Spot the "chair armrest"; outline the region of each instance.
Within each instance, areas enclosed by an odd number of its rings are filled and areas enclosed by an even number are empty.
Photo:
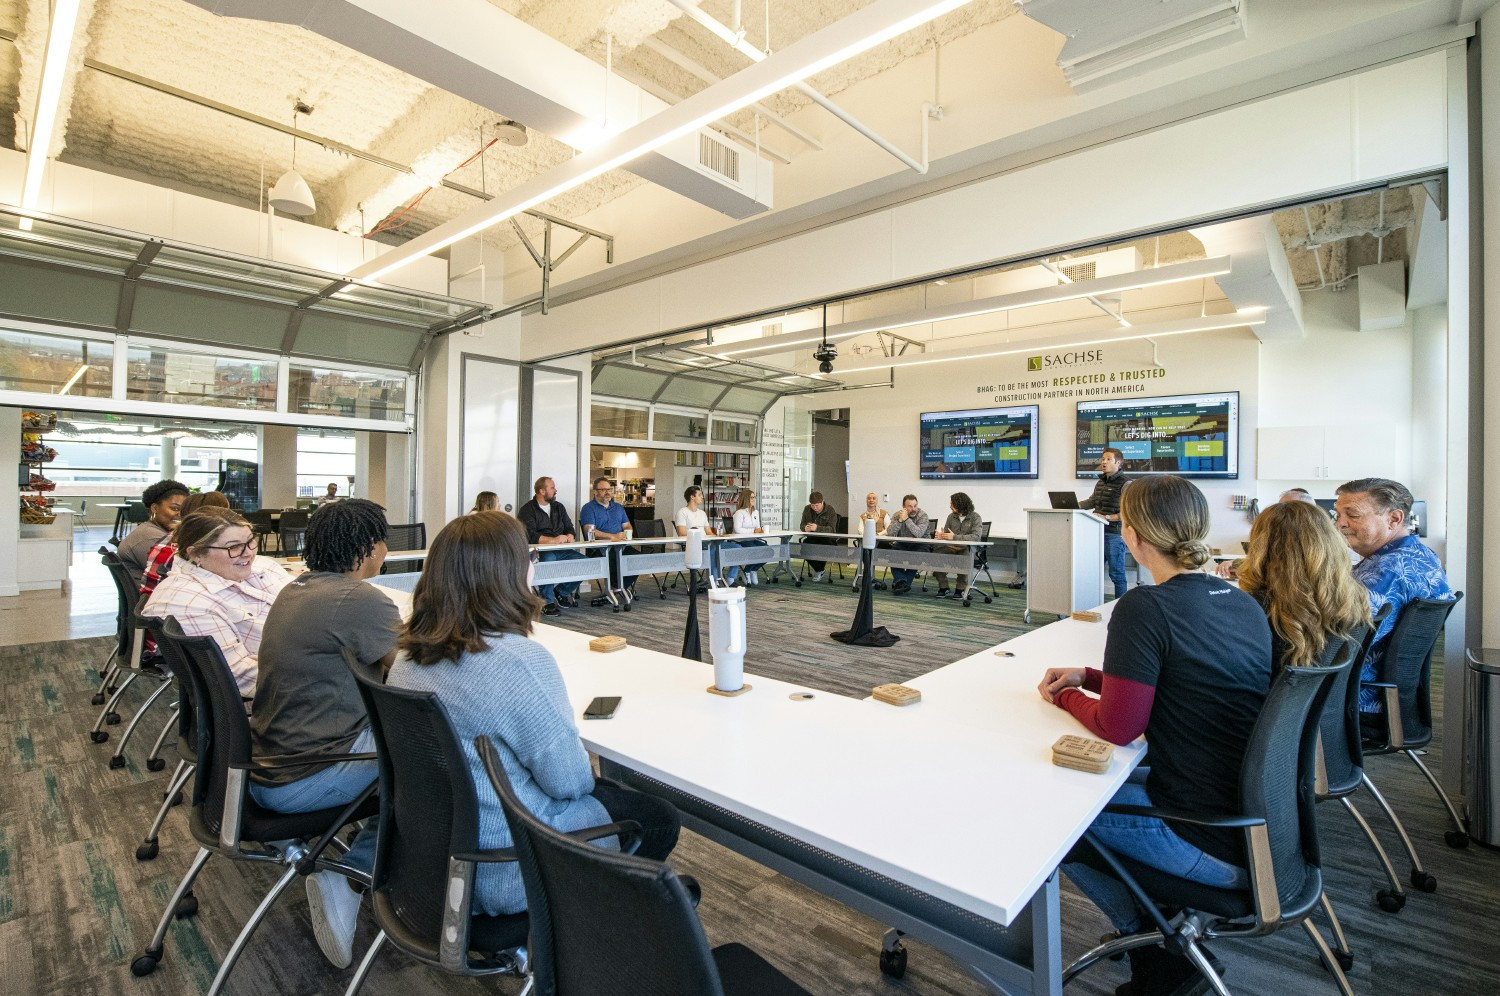
[[[491,863],[514,862],[519,859],[515,848],[495,848],[455,853],[451,856],[457,860],[479,863]]]
[[[353,816],[378,789],[378,781],[373,781],[344,807],[325,833],[309,849],[296,865],[299,874],[305,876],[311,874],[315,871],[324,851],[337,834],[341,830],[351,822]],[[371,883],[369,872],[353,870],[357,876],[356,880],[367,886]]]
[[[1197,826],[1224,828],[1246,828],[1265,825],[1265,820],[1261,818],[1238,816],[1208,816],[1184,813],[1152,807],[1148,807],[1123,804],[1110,804],[1105,807],[1104,812],[1122,815],[1146,816],[1186,823]]]
[[[317,754],[274,760],[262,760],[252,759],[247,762],[229,764],[230,769],[254,771],[267,771],[294,767],[315,766],[324,766],[349,761],[376,760],[379,756],[374,753],[358,753],[333,755]]]
[[[1376,715],[1382,715],[1385,721],[1387,734],[1387,747],[1394,749],[1404,748],[1404,721],[1401,708],[1399,689],[1396,684],[1387,682],[1361,681],[1360,688],[1380,689],[1385,711]]]
[[[621,849],[624,853],[635,854],[643,840],[640,824],[632,820],[625,820],[571,832],[566,835],[574,839],[587,842],[609,836],[617,836],[621,838]],[[632,838],[627,844],[626,837]]]
[[[1393,689],[1398,688],[1396,684],[1387,682],[1367,681],[1360,680],[1360,684],[1361,688],[1372,688]]]

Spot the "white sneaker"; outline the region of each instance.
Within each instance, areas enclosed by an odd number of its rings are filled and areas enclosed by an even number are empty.
[[[760,582],[758,571],[750,571],[748,574],[748,582],[750,586],[758,586]]]
[[[819,571],[815,573],[811,580],[815,583],[820,583],[827,580],[827,573],[825,569],[824,571]]]
[[[349,967],[352,962],[352,946],[361,896],[350,887],[345,877],[333,871],[323,871],[307,876],[306,889],[315,937],[322,952],[331,964],[340,969]]]

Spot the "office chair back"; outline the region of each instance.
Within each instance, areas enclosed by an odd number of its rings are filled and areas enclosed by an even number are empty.
[[[210,727],[200,714],[207,706],[207,695],[185,656],[180,644],[165,634],[165,623],[172,617],[142,617],[152,623],[152,631],[165,663],[176,679],[178,696],[178,751],[180,759],[196,765],[200,747],[199,741],[200,731],[205,731]]]
[[[527,931],[526,915],[472,918],[475,861],[456,856],[479,852],[479,806],[469,762],[455,736],[448,715],[434,694],[388,687],[346,648],[343,659],[354,675],[369,716],[378,754],[380,821],[372,880],[372,907],[380,927],[403,951],[461,974],[489,974],[507,966],[469,963],[469,948],[489,952],[524,945]],[[475,923],[491,929],[479,930],[471,946],[471,928]]]
[[[1357,646],[1351,660],[1351,666],[1333,678],[1319,721],[1322,768],[1322,783],[1316,787],[1319,798],[1335,798],[1353,793],[1362,785],[1363,757],[1358,709],[1360,687],[1358,662],[1362,662],[1372,641],[1375,630],[1389,611],[1389,606],[1384,606],[1372,625],[1360,627],[1346,639]],[[1332,663],[1336,658],[1340,641],[1330,639],[1318,663]]]
[[[976,570],[987,570],[987,561],[989,549],[988,543],[990,538],[991,522],[982,522],[981,539],[985,545],[974,547],[974,566]]]
[[[279,534],[282,553],[300,553],[311,512],[306,509],[283,510],[279,519]]]
[[[151,514],[142,501],[129,501],[124,512],[124,519],[127,524],[137,525],[148,520]]]
[[[849,533],[849,520],[847,516],[840,515],[836,517],[836,522],[835,531],[840,534],[845,534]]]
[[[733,535],[734,529],[733,518],[733,514],[725,514],[720,517],[720,535]]]
[[[251,754],[251,738],[247,715],[238,687],[217,643],[210,637],[191,637],[184,633],[175,617],[168,617],[161,628],[160,641],[168,647],[173,661],[183,664],[193,686],[193,697],[199,718],[197,764],[192,800],[195,818],[216,838],[223,828],[230,766],[248,764]]]
[[[1329,665],[1282,669],[1273,681],[1246,748],[1241,777],[1241,816],[1264,818],[1281,915],[1301,916],[1316,903],[1321,893],[1320,856],[1316,826],[1314,782],[1319,721],[1334,678],[1350,669],[1359,644],[1352,640],[1339,641]]]
[[[139,597],[139,589],[132,581],[126,568],[116,553],[101,545],[98,551],[115,587],[117,595],[117,636],[116,658],[122,666],[135,667],[139,662],[131,660],[133,637],[133,616]]]
[[[516,796],[495,750],[486,740],[481,746],[481,758],[499,798],[515,844],[532,919],[531,964],[537,996],[584,996],[605,992],[627,996],[724,996],[723,985],[687,889],[667,864],[594,846],[558,832],[534,816]]]
[[[404,551],[422,550],[426,548],[427,542],[425,522],[410,524],[390,525],[388,529],[387,548],[391,551],[399,552]]]
[[[1432,735],[1432,719],[1430,685],[1431,658],[1436,643],[1449,615],[1463,597],[1463,592],[1454,592],[1453,599],[1416,599],[1403,608],[1390,636],[1382,663],[1382,672],[1376,680],[1397,685],[1406,748],[1420,747],[1430,742]]]
[[[658,519],[639,520],[632,524],[634,535],[643,538],[663,538],[667,536],[664,522]]]

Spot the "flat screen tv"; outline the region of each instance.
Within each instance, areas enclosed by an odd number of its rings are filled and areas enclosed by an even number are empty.
[[[1190,478],[1238,478],[1238,392],[1077,402],[1075,454],[1077,477],[1098,477],[1098,464],[1104,449],[1110,446],[1123,452],[1126,474],[1167,474]]]
[[[1038,405],[920,413],[919,476],[923,480],[1033,478],[1038,476],[1037,449]]]

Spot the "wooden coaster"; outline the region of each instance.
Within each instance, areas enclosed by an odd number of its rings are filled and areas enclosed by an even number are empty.
[[[608,653],[624,649],[627,645],[626,637],[610,635],[594,638],[589,641],[589,647],[592,652]]]
[[[872,697],[879,701],[896,706],[907,706],[921,701],[922,695],[919,690],[902,685],[893,683],[877,686],[872,689]]]
[[[719,689],[714,686],[709,686],[706,691],[713,694],[725,697],[736,697],[752,690],[753,686],[747,682],[740,689],[732,691],[724,691]]]
[[[1101,622],[1102,616],[1099,612],[1093,611],[1079,610],[1071,613],[1071,618],[1078,621],[1089,622]]]
[[[1099,740],[1073,735],[1064,735],[1052,747],[1052,760],[1055,765],[1096,774],[1108,772],[1115,746]]]

